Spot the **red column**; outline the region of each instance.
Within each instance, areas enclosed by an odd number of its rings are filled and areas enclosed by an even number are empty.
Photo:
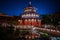
[[[38,27],[42,26],[41,25],[41,20],[38,20]]]
[[[34,25],[34,21],[32,21],[32,25]]]
[[[24,24],[27,25],[28,23],[27,19],[25,19]]]
[[[34,21],[34,25],[36,28],[37,25],[36,18]]]
[[[31,21],[28,20],[28,25],[31,25]]]

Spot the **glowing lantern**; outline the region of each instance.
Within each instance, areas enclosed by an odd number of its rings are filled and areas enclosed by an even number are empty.
[[[19,24],[19,25],[23,25],[23,24],[22,20],[18,20]]]

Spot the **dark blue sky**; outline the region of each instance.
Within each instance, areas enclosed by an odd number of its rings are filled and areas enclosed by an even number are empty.
[[[17,16],[21,14],[21,12],[22,14],[24,10],[22,9],[27,6],[28,6],[29,0],[0,0],[0,11],[2,11],[2,12],[7,14],[11,16],[16,15]],[[32,5],[36,7],[37,7],[38,11],[37,9],[37,13],[42,14],[40,15],[45,14],[51,14],[60,10],[60,1],[58,0],[32,0]]]

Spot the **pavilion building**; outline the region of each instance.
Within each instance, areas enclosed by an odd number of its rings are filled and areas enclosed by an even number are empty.
[[[21,19],[18,20],[18,24],[21,25],[32,25],[36,27],[40,27],[41,26],[41,22],[40,15],[36,12],[37,10],[37,8],[31,5],[31,3],[30,1],[28,6],[24,8],[24,11],[21,15]]]

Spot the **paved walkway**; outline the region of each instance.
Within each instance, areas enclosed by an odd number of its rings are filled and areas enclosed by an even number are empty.
[[[54,36],[59,36],[60,38],[60,31],[58,30],[48,29],[42,28],[38,28],[36,29],[40,32],[44,32]]]

